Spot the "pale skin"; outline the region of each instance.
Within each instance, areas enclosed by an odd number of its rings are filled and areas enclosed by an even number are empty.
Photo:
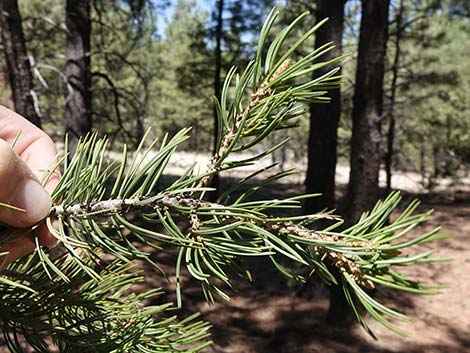
[[[53,174],[42,187],[41,182],[44,178],[47,168],[53,165],[57,155],[55,145],[48,135],[25,119],[7,108],[0,106],[0,203],[14,206],[24,210],[19,211],[0,206],[0,222],[15,228],[28,228],[42,221],[47,215],[52,205],[50,194],[58,183],[59,178],[58,174]],[[35,247],[33,236],[29,234],[10,242],[0,247],[0,253],[7,252],[9,253],[0,257],[0,267],[3,267],[21,257],[33,251]],[[56,240],[49,231],[45,223],[41,223],[36,231],[40,245],[47,246],[54,244]]]

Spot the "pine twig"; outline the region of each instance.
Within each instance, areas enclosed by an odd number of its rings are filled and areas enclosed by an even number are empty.
[[[201,200],[194,197],[172,196],[165,192],[163,196],[142,198],[137,197],[130,199],[109,199],[87,204],[75,204],[64,208],[60,205],[52,207],[50,216],[60,218],[73,218],[101,216],[111,216],[115,214],[125,214],[135,211],[143,212],[145,210],[164,211],[170,209],[170,213],[183,215],[189,217],[186,221],[190,226],[190,233],[200,230],[201,226],[197,211],[206,210],[216,210],[218,214],[227,215],[220,218],[220,226],[232,224],[242,221],[254,224],[284,238],[293,235],[315,241],[332,244],[344,245],[350,247],[353,252],[355,248],[364,248],[373,249],[373,244],[369,241],[357,241],[344,243],[336,236],[330,236],[314,231],[290,221],[278,221],[273,217],[266,215],[260,220],[259,213],[255,219],[248,213],[242,217],[232,215],[223,204]],[[373,282],[364,278],[364,274],[359,266],[342,254],[323,246],[316,246],[323,259],[327,258],[341,271],[346,271],[360,284],[367,288],[375,288]],[[195,240],[200,244],[205,244],[202,235],[196,235]],[[339,220],[338,218],[325,214],[325,218]]]
[[[216,154],[212,156],[207,166],[205,173],[207,175],[200,180],[197,187],[200,188],[209,186],[214,174],[218,167],[227,155],[230,146],[233,142],[241,127],[243,122],[254,108],[257,107],[261,100],[273,94],[274,90],[273,88],[269,87],[269,84],[277,78],[288,69],[292,62],[292,59],[286,59],[271,77],[264,80],[258,87],[255,93],[252,94],[250,101],[243,111],[236,116],[233,123],[232,128],[224,133],[222,141]]]

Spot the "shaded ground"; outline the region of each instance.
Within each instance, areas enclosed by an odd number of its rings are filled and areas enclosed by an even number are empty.
[[[320,283],[313,289],[305,291],[301,296],[297,295],[298,286],[283,280],[270,264],[258,260],[251,264],[256,279],[254,287],[240,282],[238,292],[229,292],[232,298],[231,302],[220,302],[210,306],[204,302],[197,284],[187,280],[183,282],[185,313],[200,311],[204,320],[210,321],[213,325],[212,331],[213,347],[206,349],[206,353],[261,353],[346,352],[459,353],[470,352],[470,234],[470,194],[462,192],[439,194],[405,194],[404,201],[419,197],[423,202],[420,210],[435,209],[433,220],[415,231],[422,233],[442,224],[446,231],[456,234],[454,238],[442,240],[438,244],[425,244],[423,248],[436,248],[435,257],[454,258],[452,263],[428,264],[402,270],[412,277],[426,282],[449,285],[441,295],[419,296],[382,289],[378,290],[376,297],[385,303],[403,312],[413,319],[413,323],[400,326],[411,333],[410,338],[402,338],[369,319],[372,329],[381,338],[375,342],[359,326],[349,330],[335,329],[324,322],[328,306],[328,290]],[[300,184],[277,184],[268,191],[273,198],[303,192]],[[170,255],[155,255],[172,275],[174,260]],[[156,278],[147,285],[165,287],[170,294],[174,289],[174,283],[165,283]]]

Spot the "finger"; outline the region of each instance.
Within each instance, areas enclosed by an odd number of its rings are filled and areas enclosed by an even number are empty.
[[[36,177],[31,170],[25,163],[12,149],[8,143],[0,139],[0,202],[9,205],[16,207],[23,210],[15,210],[4,206],[0,206],[0,222],[5,223],[11,226],[22,228],[31,226],[46,217],[52,205],[52,201],[50,195],[41,185]]]
[[[34,251],[35,245],[30,235],[25,236],[14,240],[4,245],[0,249],[0,253],[7,253],[0,257],[0,268],[4,268],[9,264],[22,257]]]
[[[19,137],[14,146],[14,150],[18,155],[29,167],[41,182],[47,173],[48,168],[52,167],[56,160],[57,151],[53,142],[48,135],[24,118],[12,111],[0,105],[0,137],[10,144],[10,145]],[[45,184],[45,188],[51,193],[57,184],[59,179],[58,175],[54,174]]]
[[[40,223],[36,231],[37,233],[39,244],[42,246],[51,247],[57,244],[58,243],[58,239],[54,236],[51,233],[46,223]],[[53,220],[52,225],[55,229],[56,227],[57,229],[55,220],[54,222]]]
[[[0,247],[0,257],[0,269],[5,267],[11,263],[33,252],[36,246],[31,233],[28,232],[19,238],[11,241],[1,246]],[[42,246],[52,247],[58,243],[58,240],[50,232],[46,223],[42,223],[36,228],[35,233],[37,236],[39,244]],[[11,230],[5,233],[1,233],[0,237],[6,237],[16,230]]]

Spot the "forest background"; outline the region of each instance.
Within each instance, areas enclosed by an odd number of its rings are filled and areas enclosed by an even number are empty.
[[[304,206],[305,213],[335,207],[352,222],[380,196],[395,188],[428,193],[438,190],[440,185],[468,188],[470,153],[470,7],[468,0],[433,0],[347,1],[197,0],[152,1],[140,0],[67,0],[21,0],[1,2],[3,13],[17,12],[16,27],[2,16],[2,52],[0,87],[0,103],[16,110],[41,127],[59,143],[68,131],[72,150],[78,136],[96,130],[109,136],[112,149],[119,150],[124,143],[136,148],[149,126],[153,135],[174,134],[182,128],[192,126],[192,133],[181,156],[191,161],[211,154],[215,134],[213,96],[219,97],[223,79],[233,65],[245,65],[255,54],[258,33],[262,23],[275,4],[281,11],[280,29],[302,12],[309,11],[313,14],[301,32],[306,32],[324,17],[331,17],[324,32],[319,31],[315,42],[307,43],[306,51],[332,40],[338,45],[332,57],[347,54],[341,62],[343,81],[341,89],[328,92],[332,99],[328,105],[305,107],[305,114],[296,122],[300,128],[275,133],[268,143],[277,143],[289,135],[292,139],[271,157],[282,169],[294,165],[303,172],[294,180],[300,192],[320,192],[325,195]],[[358,111],[362,99],[369,102],[372,112],[361,117]],[[372,48],[369,57],[378,54],[378,61],[361,60],[361,49]],[[372,146],[362,166],[355,158],[368,146]],[[367,81],[376,82],[378,89],[367,87]],[[366,13],[377,21],[364,21]],[[361,121],[370,127],[360,130]],[[407,189],[409,179],[413,181],[413,188]],[[385,175],[379,184],[379,171]],[[337,178],[344,173],[341,185]]]
[[[272,6],[277,4],[282,9],[283,23],[289,23],[297,14],[307,10],[315,14],[316,2],[255,0],[235,1],[182,0],[174,1],[102,1],[89,1],[90,31],[89,71],[90,77],[90,102],[86,110],[93,130],[106,131],[116,149],[122,142],[135,146],[149,126],[156,136],[168,131],[171,135],[183,127],[192,126],[193,132],[186,147],[189,152],[211,152],[214,130],[212,96],[217,96],[222,81],[231,66],[244,64],[253,57],[259,28]],[[427,1],[397,0],[390,3],[383,89],[383,116],[380,122],[380,149],[382,166],[392,165],[394,169],[420,172],[422,185],[431,189],[437,178],[444,176],[464,177],[470,160],[469,109],[470,69],[466,59],[469,55],[469,22],[467,1]],[[34,107],[44,129],[58,141],[63,140],[64,110],[71,97],[73,89],[67,81],[65,44],[66,40],[65,2],[56,0],[34,1],[18,1],[28,60],[31,65]],[[361,15],[361,1],[352,0],[344,2],[343,53],[349,54],[342,62],[343,83],[341,93],[340,109],[337,156],[341,165],[348,165],[351,143],[353,100]],[[307,109],[304,117],[297,121],[301,128],[290,131],[294,138],[274,158],[281,163],[293,158],[307,165],[310,115]],[[9,71],[3,59],[0,91],[1,103],[13,108]],[[315,15],[305,27],[314,25]],[[392,148],[387,144],[395,137]],[[389,128],[393,119],[394,131]]]

